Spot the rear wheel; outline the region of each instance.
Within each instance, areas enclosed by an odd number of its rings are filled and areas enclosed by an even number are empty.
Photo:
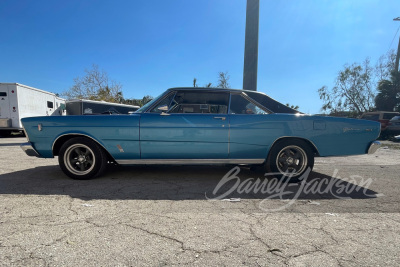
[[[59,164],[64,173],[70,177],[74,179],[84,180],[93,178],[103,173],[106,166],[107,160],[106,152],[101,148],[98,144],[91,140],[87,138],[83,137],[76,137],[78,138],[73,138],[65,142],[60,149],[59,154]]]
[[[309,145],[305,142],[301,140],[293,139],[289,139],[287,140],[279,141],[272,147],[267,161],[267,165],[268,171],[272,172],[278,177],[284,177],[289,178],[292,182],[299,181],[299,178],[309,170],[311,171],[314,165],[314,154],[312,150]]]

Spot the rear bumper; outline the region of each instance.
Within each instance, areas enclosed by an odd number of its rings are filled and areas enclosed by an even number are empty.
[[[20,146],[23,151],[29,156],[34,156],[38,157],[40,156],[38,152],[33,148],[30,142],[25,143],[21,144],[21,146]]]
[[[368,154],[372,154],[376,152],[377,150],[381,145],[382,144],[378,141],[373,141],[370,145],[368,149]]]

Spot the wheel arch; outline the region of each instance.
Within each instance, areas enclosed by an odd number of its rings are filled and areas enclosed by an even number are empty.
[[[280,137],[275,140],[270,147],[267,157],[268,158],[270,154],[271,150],[272,147],[278,143],[281,142],[289,140],[298,140],[303,141],[308,144],[310,148],[311,148],[313,152],[316,157],[320,156],[319,152],[315,144],[311,141],[305,138],[297,137]]]
[[[58,156],[61,146],[67,141],[73,138],[78,137],[83,137],[93,141],[97,144],[103,149],[106,154],[108,159],[115,162],[115,160],[103,145],[98,141],[92,137],[81,133],[67,133],[69,134],[64,134],[57,137],[53,143],[52,148],[53,156]]]

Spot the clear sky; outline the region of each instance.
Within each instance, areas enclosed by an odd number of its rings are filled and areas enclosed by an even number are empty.
[[[72,86],[74,77],[83,75],[84,69],[96,64],[108,73],[110,77],[123,85],[123,93],[126,98],[140,98],[147,94],[156,96],[169,87],[191,86],[195,76],[201,86],[209,82],[216,83],[218,71],[229,71],[231,88],[242,88],[246,0],[125,0],[67,0],[63,1],[23,0],[0,0],[0,82],[17,82],[60,94]],[[397,49],[398,38],[395,34],[400,24],[392,19],[400,16],[400,0],[260,0],[259,54],[258,69],[258,90],[263,92],[284,103],[299,105],[301,111],[308,113],[318,113],[322,104],[316,91],[324,85],[331,87],[338,72],[345,63],[361,62],[368,56],[373,63],[390,49]]]

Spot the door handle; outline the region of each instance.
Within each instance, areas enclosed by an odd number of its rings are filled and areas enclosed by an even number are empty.
[[[225,119],[226,121],[226,117],[214,117],[214,119],[219,119],[224,121]]]

